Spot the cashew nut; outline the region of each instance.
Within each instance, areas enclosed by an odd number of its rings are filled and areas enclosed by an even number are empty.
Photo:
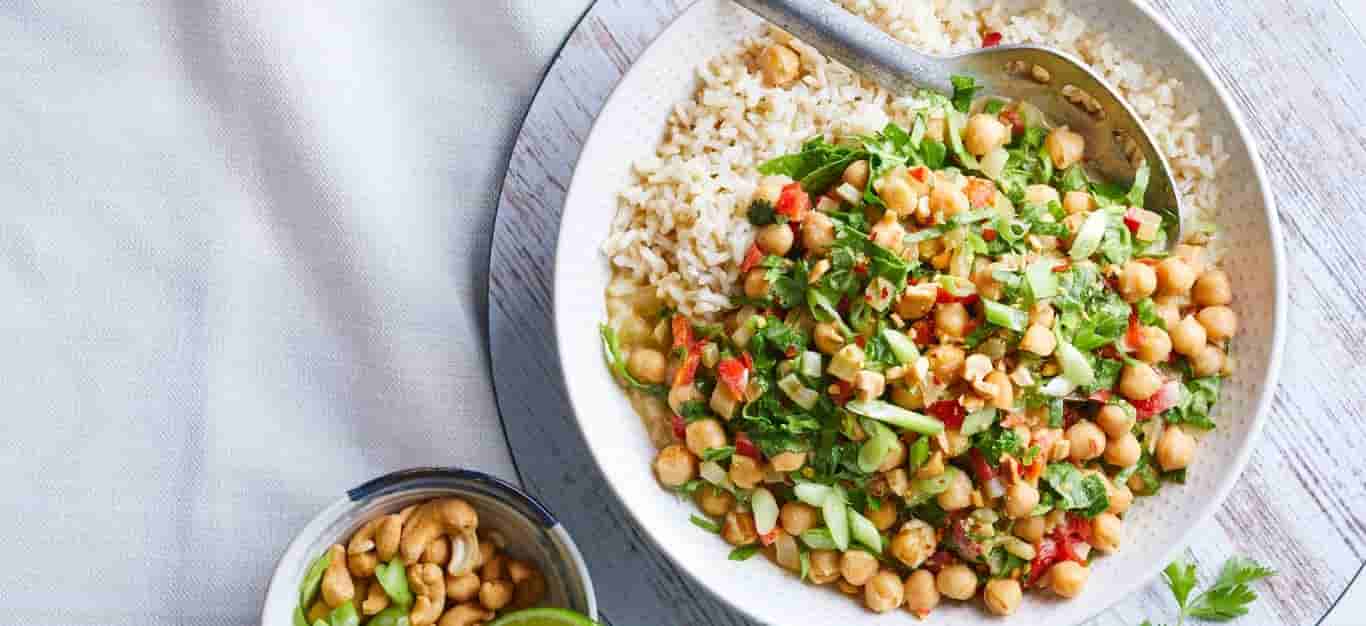
[[[376,544],[379,559],[386,562],[393,559],[399,548],[403,526],[411,513],[412,506],[398,514],[392,514],[383,517],[377,529]]]
[[[382,518],[377,518],[368,522],[353,535],[347,546],[347,563],[351,574],[356,578],[363,579],[372,576],[380,558],[374,553],[375,544],[374,536],[381,524]]]
[[[446,580],[447,594],[448,599],[454,602],[463,603],[475,598],[478,594],[481,583],[479,576],[474,573],[470,573],[457,577],[448,576]]]
[[[430,542],[443,535],[451,538],[451,556],[449,573],[457,576],[470,572],[476,559],[478,540],[476,532],[478,517],[476,512],[466,501],[456,498],[446,498],[429,502],[413,512],[404,525],[400,545],[400,551],[406,564],[418,563]]]
[[[515,583],[520,583],[531,575],[534,566],[524,561],[516,559],[509,559],[506,564],[509,578]]]
[[[429,543],[419,562],[436,564],[439,566],[444,566],[449,562],[451,555],[451,543],[445,536],[437,538]]]
[[[528,608],[539,604],[546,594],[546,579],[539,569],[531,566],[528,576],[520,581],[516,582],[512,604],[512,608],[519,609]]]
[[[364,599],[361,603],[360,608],[362,614],[368,616],[376,614],[387,608],[391,601],[382,586],[377,581],[373,581],[369,586]]]
[[[340,544],[335,544],[329,548],[330,560],[328,567],[325,572],[321,584],[321,593],[324,600],[329,607],[337,607],[354,598],[355,592],[355,587],[351,576],[346,565],[345,550]]]
[[[505,579],[507,574],[506,567],[507,557],[502,554],[495,553],[491,558],[484,562],[480,571],[482,580],[498,580]]]
[[[466,603],[452,608],[441,618],[439,626],[473,626],[495,618],[495,613],[486,610],[477,604],[473,603]]]
[[[436,623],[444,608],[446,591],[445,579],[440,566],[428,563],[411,565],[407,570],[409,582],[416,599],[409,616],[411,626],[429,626]]]
[[[508,605],[512,598],[513,592],[513,585],[510,581],[500,580],[482,582],[479,592],[480,603],[486,608],[493,611],[497,611]]]

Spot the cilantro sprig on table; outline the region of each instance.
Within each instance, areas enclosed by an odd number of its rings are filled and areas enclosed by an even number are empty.
[[[1275,575],[1275,571],[1246,557],[1233,556],[1226,561],[1220,574],[1213,586],[1191,599],[1191,594],[1198,582],[1195,564],[1183,561],[1176,561],[1168,565],[1163,572],[1164,580],[1171,591],[1179,607],[1177,626],[1183,626],[1187,617],[1205,621],[1225,622],[1244,615],[1248,612],[1247,606],[1258,598],[1257,593],[1250,588],[1250,583]],[[1153,626],[1152,621],[1146,621],[1140,626]]]

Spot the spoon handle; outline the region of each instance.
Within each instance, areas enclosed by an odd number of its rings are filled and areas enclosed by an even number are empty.
[[[734,0],[738,4],[790,33],[818,50],[895,93],[908,94],[919,88],[927,88],[944,93],[952,93],[951,73],[943,60],[917,52],[869,24],[863,19],[826,0]]]

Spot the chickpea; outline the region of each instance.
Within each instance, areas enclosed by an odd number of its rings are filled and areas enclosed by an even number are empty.
[[[1089,568],[1070,560],[1060,562],[1052,566],[1048,572],[1049,584],[1052,591],[1061,597],[1072,598],[1080,594],[1089,576]]]
[[[1074,214],[1092,211],[1096,206],[1094,199],[1088,192],[1082,191],[1069,191],[1063,197],[1062,205],[1065,211],[1070,214]]]
[[[1026,205],[1033,205],[1046,206],[1052,202],[1058,202],[1060,198],[1058,191],[1051,186],[1044,184],[1034,184],[1027,186],[1024,190],[1024,195],[1023,200]]]
[[[1044,147],[1057,169],[1065,169],[1081,160],[1084,154],[1085,141],[1083,136],[1064,126],[1051,130],[1045,139]]]
[[[904,290],[897,303],[897,312],[904,320],[916,320],[928,314],[936,303],[938,287],[934,284],[926,283],[926,284],[909,286]]]
[[[1224,352],[1215,345],[1207,345],[1194,355],[1190,357],[1190,364],[1192,372],[1196,377],[1204,377],[1218,375],[1224,367],[1225,357]]]
[[[891,527],[896,521],[898,514],[897,508],[890,500],[884,499],[877,499],[879,506],[875,509],[870,506],[865,508],[864,514],[873,524],[880,531],[884,531]]]
[[[726,445],[726,437],[724,429],[719,421],[715,419],[708,418],[694,421],[686,426],[685,437],[687,448],[695,455],[700,457],[709,449],[722,447]]]
[[[764,471],[757,461],[748,456],[736,454],[731,457],[731,462],[728,473],[731,482],[743,489],[753,489],[764,477]]]
[[[1145,363],[1131,363],[1125,365],[1121,373],[1120,386],[1120,392],[1126,398],[1132,401],[1147,399],[1157,392],[1162,384],[1161,378],[1153,368]]]
[[[935,375],[943,382],[947,384],[957,381],[960,376],[966,356],[962,348],[949,344],[944,344],[936,347],[929,352],[930,365]]]
[[[1109,501],[1110,505],[1107,512],[1117,515],[1122,515],[1128,510],[1132,503],[1134,498],[1132,490],[1126,485],[1116,485],[1109,494]]]
[[[846,167],[842,175],[842,181],[860,190],[864,190],[867,186],[868,181],[870,174],[870,168],[867,160],[860,159],[852,163]]]
[[[910,216],[916,208],[917,196],[907,181],[897,176],[889,176],[882,179],[877,194],[890,209],[900,216]]]
[[[927,124],[926,133],[926,137],[945,144],[948,131],[948,125],[947,120],[941,113],[934,113],[926,119]]]
[[[1012,579],[995,579],[990,581],[984,586],[983,597],[985,605],[992,614],[1006,616],[1013,614],[1018,607],[1022,599],[1022,589],[1019,581]]]
[[[1148,297],[1157,289],[1157,274],[1151,266],[1137,261],[1129,261],[1123,267],[1119,276],[1118,289],[1121,296],[1126,302],[1133,303]]]
[[[668,396],[668,405],[675,414],[681,414],[683,405],[688,402],[693,401],[699,401],[704,400],[701,392],[692,385],[681,385],[671,389]]]
[[[1156,456],[1159,466],[1165,471],[1172,471],[1186,468],[1193,459],[1196,443],[1193,437],[1186,433],[1179,425],[1168,425],[1159,439],[1156,448]]]
[[[1211,269],[1200,275],[1194,283],[1191,294],[1192,298],[1197,305],[1206,307],[1226,305],[1230,303],[1232,299],[1231,284],[1228,276],[1224,271],[1217,269]]]
[[[1123,522],[1115,515],[1107,511],[1098,515],[1092,520],[1091,537],[1090,541],[1091,545],[1103,552],[1108,554],[1116,552],[1120,548],[1123,532]]]
[[[1107,463],[1119,467],[1128,467],[1134,465],[1138,460],[1141,453],[1140,445],[1135,435],[1130,432],[1125,432],[1119,437],[1111,440],[1105,449],[1104,458]]]
[[[1015,521],[1013,528],[1013,533],[1019,538],[1032,543],[1038,542],[1044,536],[1046,523],[1044,516],[1034,516]]]
[[[754,268],[747,273],[744,282],[744,292],[747,297],[757,299],[761,299],[767,297],[771,285],[767,277],[768,270],[764,268]]]
[[[1169,358],[1172,348],[1172,342],[1168,333],[1160,328],[1151,326],[1140,326],[1139,331],[1139,343],[1136,350],[1136,355],[1140,360],[1150,363],[1157,363],[1164,362]]]
[[[790,535],[797,536],[806,531],[817,526],[820,516],[819,510],[812,506],[796,500],[783,503],[779,513],[779,522],[785,532]]]
[[[835,230],[833,220],[823,213],[813,212],[803,221],[801,229],[803,246],[812,254],[823,255],[827,253],[835,238]]]
[[[764,49],[759,56],[758,63],[766,85],[773,87],[783,87],[790,83],[797,78],[800,70],[800,59],[796,52],[786,45],[780,44],[772,44]]]
[[[944,596],[957,600],[967,600],[972,598],[976,591],[978,583],[977,575],[967,566],[960,563],[956,563],[941,569],[936,578],[936,585],[938,592]]]
[[[882,613],[900,607],[904,600],[904,588],[900,577],[895,573],[889,570],[880,570],[866,584],[864,588],[864,601],[867,608],[877,613]]]
[[[753,200],[761,200],[771,204],[776,204],[781,195],[782,188],[788,184],[794,182],[790,177],[784,176],[769,176],[761,180],[756,189],[753,195]]]
[[[677,443],[664,447],[657,455],[654,464],[655,473],[660,483],[668,487],[678,487],[691,480],[696,476],[698,467],[698,458],[684,446]]]
[[[1026,518],[1038,503],[1040,498],[1039,491],[1033,486],[1022,480],[1010,485],[1006,492],[1005,509],[1008,516],[1012,518]]]
[[[903,525],[889,543],[889,551],[892,556],[905,565],[912,568],[919,566],[933,554],[937,544],[935,529],[923,521],[912,519]]]
[[[664,381],[667,368],[667,359],[660,351],[643,347],[632,350],[627,360],[627,369],[633,377],[647,384],[659,384]]]
[[[1009,138],[1009,130],[996,116],[984,113],[978,113],[971,116],[967,121],[963,134],[963,142],[968,151],[975,156],[983,156],[1006,143]]]
[[[1156,269],[1157,287],[1158,293],[1165,295],[1177,295],[1184,296],[1188,294],[1195,280],[1195,273],[1185,261],[1177,257],[1168,257],[1159,263]]]
[[[1165,328],[1170,332],[1181,319],[1180,311],[1182,302],[1180,296],[1157,296],[1153,300],[1158,315],[1163,319]]]
[[[815,325],[813,329],[813,337],[816,348],[821,352],[828,355],[832,355],[837,352],[843,347],[845,340],[843,336],[835,326],[831,323],[822,322]]]
[[[904,594],[906,608],[919,616],[923,617],[936,608],[940,600],[940,595],[938,591],[934,574],[925,569],[919,569],[913,572],[907,578],[904,585]]]
[[[783,473],[796,471],[804,465],[806,458],[806,452],[786,451],[772,457],[770,463],[774,471]]]
[[[948,184],[939,183],[932,188],[929,197],[929,209],[945,218],[960,212],[969,210],[970,202],[963,190]]]
[[[815,584],[826,584],[835,580],[840,576],[839,566],[840,556],[838,552],[833,550],[813,550],[809,556],[810,566],[808,578]]]
[[[1196,315],[1197,320],[1205,330],[1207,338],[1210,342],[1218,343],[1227,340],[1236,334],[1238,327],[1238,319],[1236,313],[1226,306],[1220,305],[1214,305],[1201,309]]]
[[[1056,337],[1050,329],[1041,325],[1031,324],[1027,329],[1019,344],[1020,349],[1042,356],[1048,356],[1052,354],[1057,344]]]
[[[725,515],[722,527],[721,536],[725,541],[734,546],[746,545],[757,541],[758,537],[752,513],[732,511]]]
[[[1135,418],[1131,416],[1119,405],[1108,404],[1101,407],[1096,416],[1096,423],[1105,431],[1106,435],[1112,439],[1121,437],[1129,432],[1134,424]]]
[[[511,601],[513,592],[513,584],[509,581],[500,580],[482,582],[479,592],[480,604],[489,610],[494,611],[502,609]]]
[[[937,496],[937,501],[940,507],[946,511],[954,511],[966,508],[972,505],[971,497],[972,485],[971,481],[963,471],[955,471],[946,490]]]
[[[843,552],[840,559],[840,571],[844,580],[853,586],[863,586],[878,570],[878,560],[871,554],[859,549],[851,549]]]
[[[791,249],[794,242],[795,236],[791,228],[786,224],[775,223],[761,227],[756,235],[755,242],[759,249],[767,254],[779,256],[785,256]]]
[[[735,501],[734,496],[728,491],[710,484],[704,484],[695,491],[695,499],[700,509],[707,515],[717,517],[725,515],[733,509]]]
[[[1052,328],[1056,318],[1056,311],[1050,303],[1044,301],[1040,301],[1032,305],[1029,312],[1029,324],[1042,326],[1046,329]]]
[[[1178,322],[1171,330],[1170,336],[1175,350],[1179,353],[1189,357],[1198,354],[1206,344],[1207,332],[1204,326],[1193,316],[1187,315]]]
[[[1066,436],[1069,442],[1069,459],[1078,462],[1085,462],[1099,457],[1106,450],[1106,438],[1102,430],[1094,423],[1088,420],[1080,420],[1067,429]]]

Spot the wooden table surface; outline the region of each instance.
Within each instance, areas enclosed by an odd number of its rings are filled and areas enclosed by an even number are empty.
[[[1241,624],[1310,624],[1318,622],[1339,598],[1366,558],[1366,315],[1366,105],[1366,40],[1361,32],[1362,0],[1155,0],[1151,3],[1194,42],[1245,112],[1276,191],[1289,263],[1290,332],[1281,379],[1264,433],[1243,476],[1218,514],[1192,535],[1189,552],[1207,580],[1231,553],[1252,556],[1279,569]],[[490,260],[489,325],[493,372],[504,425],[524,485],[559,514],[588,560],[606,619],[614,624],[750,624],[749,620],[685,578],[644,536],[606,486],[569,411],[561,381],[551,320],[551,287],[559,214],[579,150],[598,110],[623,72],[688,1],[680,0],[599,0],[580,21],[546,76],[515,145],[501,195]],[[1155,581],[1093,622],[1102,626],[1172,621],[1175,607],[1162,583]]]

